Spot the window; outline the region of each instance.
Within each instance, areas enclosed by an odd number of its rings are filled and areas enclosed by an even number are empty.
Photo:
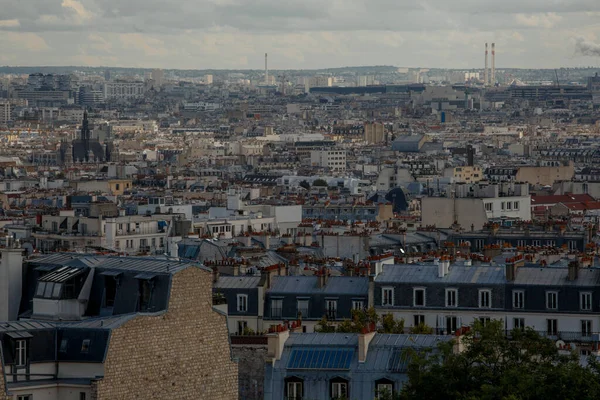
[[[33,395],[29,394],[27,395],[19,395],[17,396],[17,400],[31,400],[33,399]]]
[[[245,330],[247,327],[247,321],[238,321],[237,327],[238,327],[237,331],[238,335],[243,335]]]
[[[557,310],[558,308],[558,293],[556,292],[547,292],[546,295],[546,305],[547,309],[552,310]]]
[[[484,239],[476,239],[475,242],[475,246],[477,250],[480,250],[484,248]]]
[[[415,288],[413,291],[413,305],[416,307],[424,307],[425,305],[425,289],[423,288]]]
[[[116,295],[117,285],[117,281],[114,277],[110,276],[106,276],[105,279],[104,308],[105,307],[109,308],[114,306],[115,299]]]
[[[248,310],[248,296],[245,294],[238,294],[237,297],[237,311],[240,312],[247,312]]]
[[[138,307],[138,311],[144,312],[149,310],[151,299],[152,289],[152,285],[150,280],[144,279],[139,279],[139,294]]]
[[[344,379],[339,378],[335,378],[330,381],[330,393],[332,399],[338,399],[349,398],[348,387],[348,381]]]
[[[555,245],[555,241],[553,240],[547,240],[547,243],[546,241],[547,246],[554,247]]]
[[[491,321],[491,318],[489,317],[479,317],[479,320],[482,325],[485,326]]]
[[[523,330],[525,327],[525,325],[524,318],[514,318],[513,321],[513,328],[515,329],[519,329]]]
[[[15,362],[16,366],[23,367],[21,366],[26,366],[28,360],[27,357],[27,341],[25,340],[17,340],[16,343],[16,353]]]
[[[305,299],[303,299],[297,301],[297,307],[298,317],[303,316],[301,317],[307,318],[309,314],[309,300]]]
[[[479,308],[491,308],[492,303],[491,302],[491,291],[489,290],[479,290]]]
[[[577,250],[577,242],[575,241],[569,241],[569,250]]]
[[[303,382],[301,379],[293,377],[295,378],[290,378],[286,379],[285,384],[285,396],[286,400],[301,400],[303,397]]]
[[[387,287],[383,287],[385,288],[382,288],[382,305],[385,306],[393,306],[394,304],[394,288]]]
[[[457,289],[446,289],[446,306],[449,307],[457,307],[457,296],[458,292]]]
[[[592,309],[592,293],[588,292],[584,292],[580,293],[580,309],[584,311],[591,311]]]
[[[86,400],[87,396],[86,398],[86,393],[84,392],[80,392],[79,399],[80,400]]]
[[[377,381],[376,380],[375,385],[376,390],[375,397],[377,399],[382,399],[389,398],[393,397],[393,392],[394,386],[393,381],[386,379],[381,379]]]
[[[547,319],[547,334],[551,336],[557,336],[558,332],[557,320],[555,319]]]
[[[458,328],[457,317],[453,316],[450,316],[446,317],[446,333],[449,334],[454,333]]]
[[[541,246],[541,240],[532,240],[532,246],[537,246],[537,247]]]
[[[519,210],[520,203],[519,201],[515,201],[513,204],[514,211],[515,210]]]
[[[507,203],[503,202],[501,204],[501,210],[505,210],[506,204]]]
[[[364,301],[362,300],[353,300],[352,303],[352,309],[355,310],[364,310]]]
[[[415,327],[420,325],[424,325],[425,323],[425,316],[423,315],[414,315],[414,322],[413,326],[415,326]]]
[[[506,209],[508,210],[512,210],[512,202],[507,202],[506,205]]]
[[[81,352],[81,353],[85,354],[89,353],[89,351],[91,340],[89,339],[85,339],[82,341]]]
[[[516,309],[523,309],[524,307],[524,291],[513,291],[513,308]]]
[[[493,211],[493,203],[485,203],[485,211]]]
[[[526,247],[526,245],[527,241],[525,240],[518,240],[517,242],[517,246],[520,247]]]
[[[61,342],[59,352],[64,353],[66,353],[68,348],[68,339],[62,339]]]
[[[581,323],[581,334],[583,337],[587,337],[591,336],[592,332],[592,320],[582,320]]]
[[[282,314],[282,299],[275,299],[271,300],[271,318],[281,318]]]
[[[336,319],[337,305],[337,300],[326,300],[326,315],[329,320],[334,320]]]

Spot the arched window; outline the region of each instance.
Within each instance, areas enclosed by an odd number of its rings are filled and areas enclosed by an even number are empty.
[[[385,398],[389,398],[394,395],[394,383],[391,379],[383,378],[375,381],[375,399]]]
[[[337,377],[330,380],[330,399],[349,399],[349,380],[339,377]]]
[[[290,377],[285,379],[284,395],[286,400],[302,400],[303,398],[304,388],[303,379],[296,377]]]

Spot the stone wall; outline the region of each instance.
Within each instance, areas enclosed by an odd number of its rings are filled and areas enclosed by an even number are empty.
[[[1,370],[0,373],[0,400],[8,400],[6,393],[5,377],[3,372]],[[3,364],[0,359],[0,368],[4,368]],[[0,356],[2,355],[0,350]]]
[[[239,400],[262,400],[264,396],[265,365],[268,347],[265,345],[232,345],[232,353],[233,357],[239,360]]]
[[[238,366],[231,358],[226,321],[226,317],[212,310],[212,273],[198,268],[188,268],[174,275],[172,285],[168,311],[161,316],[138,316],[112,332],[105,364],[105,377],[94,384],[94,398],[98,400],[137,399],[238,399]]]

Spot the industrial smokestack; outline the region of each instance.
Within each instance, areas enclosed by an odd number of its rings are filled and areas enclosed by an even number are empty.
[[[488,67],[488,43],[485,43],[485,60],[484,79],[484,86],[488,86],[489,82]]]
[[[265,84],[269,85],[268,72],[268,56],[266,52],[265,54]]]
[[[491,48],[492,54],[491,77],[491,85],[494,86],[496,82],[495,71],[495,43],[492,43]]]

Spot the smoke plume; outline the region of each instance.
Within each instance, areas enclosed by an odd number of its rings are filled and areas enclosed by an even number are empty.
[[[600,44],[589,41],[581,37],[576,39],[576,54],[586,56],[600,56]]]

